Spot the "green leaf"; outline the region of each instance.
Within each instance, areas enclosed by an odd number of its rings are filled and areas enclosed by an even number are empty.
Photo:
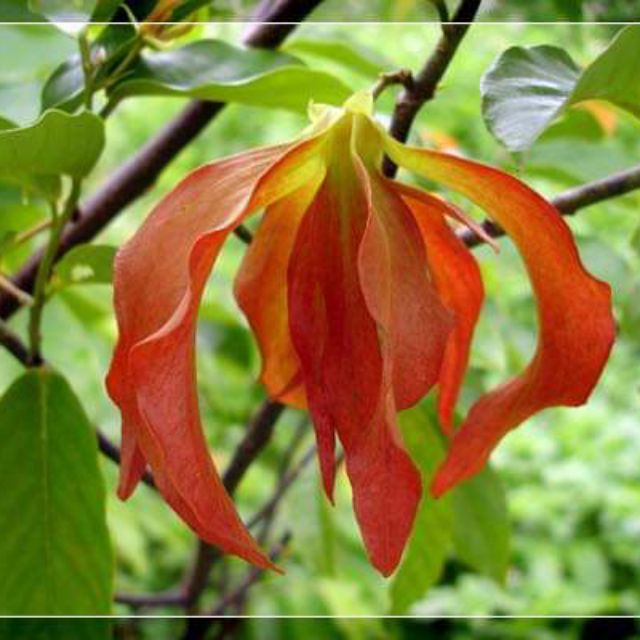
[[[608,101],[640,118],[640,65],[637,60],[640,55],[640,25],[631,25],[621,30],[608,47],[582,74],[567,104],[576,104],[583,101],[595,99]]]
[[[21,128],[5,129],[0,131],[0,178],[16,181],[29,189],[33,189],[50,197],[54,196],[59,186],[58,177],[64,175],[82,178],[91,171],[102,151],[104,144],[104,125],[100,118],[89,112],[73,115],[53,110],[47,112],[33,125]]]
[[[21,640],[108,640],[112,639],[111,626],[111,621],[107,619],[69,619],[33,618],[29,619],[17,618],[0,620],[0,639]]]
[[[32,12],[41,14],[49,20],[57,22],[65,22],[84,23],[89,21],[92,15],[96,5],[96,0],[29,0],[29,8]]]
[[[85,79],[80,56],[76,53],[57,67],[47,80],[42,89],[41,101],[42,109],[55,108],[70,112],[77,110],[83,103]],[[119,23],[105,27],[91,45],[91,56],[93,60],[101,59],[100,65],[96,74],[95,81],[98,85],[105,80],[132,47],[136,38],[136,30],[133,25]]]
[[[528,48],[513,47],[506,50],[481,79],[482,108],[484,120],[492,134],[509,150],[515,152],[523,151],[530,147],[539,136],[562,110],[579,76],[580,70],[570,57],[563,49],[545,45]]]
[[[49,369],[30,370],[14,383],[0,401],[0,473],[3,490],[0,494],[0,520],[4,524],[0,544],[0,613],[7,615],[101,615],[110,612],[113,562],[105,517],[105,495],[102,477],[98,466],[95,437],[82,407],[64,378]]]
[[[366,77],[376,78],[379,74],[393,67],[393,63],[386,59],[377,52],[361,45],[354,43],[348,43],[334,39],[323,39],[298,38],[284,44],[281,50],[296,56],[303,57],[308,56],[333,62],[350,69]]]
[[[11,64],[3,64],[0,69],[0,114],[22,124],[31,123],[39,114],[39,94],[42,84],[53,68],[76,50],[76,43],[53,26],[47,25],[0,25],[0,60],[11,60]]]
[[[443,440],[439,433],[433,405],[426,402],[402,413],[399,421],[404,441],[414,462],[418,465],[422,475],[423,495],[416,518],[413,530],[401,564],[393,579],[390,588],[391,614],[405,614],[413,604],[423,597],[431,586],[436,584],[442,572],[451,543],[452,531],[452,514],[450,500],[448,496],[436,501],[427,492],[437,465],[444,455]]]
[[[479,572],[493,578],[499,582],[503,582],[505,578],[510,556],[510,527],[504,490],[497,475],[487,466],[483,471],[459,486],[452,493],[452,501],[454,517],[453,534],[456,554],[459,559]]]
[[[21,23],[38,22],[42,20],[42,16],[35,14],[30,10],[28,0],[0,0],[0,15],[3,21],[9,23]]]
[[[527,150],[554,120],[569,107],[590,100],[605,100],[640,118],[640,65],[636,64],[640,49],[640,25],[631,25],[621,30],[603,53],[582,72],[563,49],[550,46],[540,46],[528,48],[513,47],[503,53],[484,76],[481,83],[483,117],[490,131],[507,149],[516,152]]]
[[[137,66],[113,88],[111,99],[117,100],[133,95],[165,95],[184,96],[206,100],[231,102],[301,111],[306,109],[310,100],[332,103],[341,103],[352,93],[351,89],[332,75],[304,67],[292,56],[273,51],[253,49],[240,49],[217,40],[202,40],[171,51],[151,51],[143,53]]]
[[[113,275],[113,263],[116,252],[116,247],[105,245],[86,244],[75,247],[64,256],[55,266],[52,285],[56,290],[68,286],[80,284],[111,284]]]

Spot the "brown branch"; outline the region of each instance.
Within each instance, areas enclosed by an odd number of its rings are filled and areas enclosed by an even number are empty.
[[[80,212],[65,229],[56,258],[60,258],[76,245],[90,241],[116,217],[121,211],[144,193],[155,181],[163,170],[212,120],[224,107],[223,103],[215,102],[193,101],[173,120],[141,148],[139,152],[118,169],[93,196],[79,207]],[[304,19],[322,0],[280,0],[276,3],[266,2],[256,11],[255,20],[263,20],[266,24],[257,24],[250,29],[243,40],[244,44],[251,47],[276,48],[296,26],[295,22]],[[27,260],[12,279],[19,289],[28,293],[32,291],[42,257],[42,251],[38,251]],[[21,306],[12,296],[0,294],[0,318],[7,319]]]
[[[433,52],[422,69],[413,78],[413,82],[404,89],[396,102],[389,131],[392,136],[402,142],[406,141],[413,122],[423,105],[434,97],[438,86],[453,59],[460,44],[474,19],[482,0],[462,0],[451,22],[442,25],[442,35]],[[388,177],[394,177],[397,171],[397,166],[386,156],[383,163],[383,173]]]
[[[634,167],[568,190],[555,197],[551,202],[564,216],[569,216],[584,208],[618,196],[624,195],[640,188],[640,165]],[[459,236],[468,247],[474,247],[484,243],[483,239],[470,229],[459,232]],[[486,219],[481,225],[489,236],[495,238],[503,236],[505,232],[500,226]]]

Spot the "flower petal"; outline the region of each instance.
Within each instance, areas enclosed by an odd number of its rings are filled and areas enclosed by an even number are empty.
[[[328,174],[301,222],[288,269],[288,289],[291,336],[300,360],[307,398],[317,435],[325,488],[331,496],[334,470],[333,458],[334,436],[336,431],[345,450],[346,467],[353,489],[355,511],[372,563],[385,575],[389,575],[398,562],[410,531],[421,492],[420,477],[399,440],[396,427],[390,364],[385,362],[377,326],[365,301],[358,272],[359,251],[371,213],[365,192],[347,155],[343,154],[328,166]],[[340,147],[348,146],[348,138]]]
[[[297,188],[313,170],[318,141],[311,139],[294,146],[284,145],[238,155],[201,168],[191,174],[157,206],[139,231],[117,254],[114,276],[115,301],[120,337],[107,382],[110,395],[122,410],[127,448],[139,447],[153,470],[158,487],[172,507],[202,538],[263,567],[273,567],[241,522],[213,464],[200,424],[196,386],[194,359],[197,308],[206,280],[225,238],[250,211],[263,206]],[[123,493],[129,493],[138,470],[139,454],[130,455],[131,464],[123,469]]]
[[[449,435],[453,435],[453,413],[468,362],[471,341],[483,301],[484,291],[480,271],[475,258],[446,222],[447,204],[437,198],[425,199],[419,191],[403,186],[400,191],[404,200],[414,215],[427,248],[427,255],[436,288],[443,301],[454,313],[456,321],[448,342],[439,381],[439,393],[438,410],[443,429]]]
[[[401,410],[412,406],[425,396],[438,379],[448,338],[453,325],[453,315],[442,303],[431,281],[426,249],[414,217],[399,195],[395,193],[393,183],[373,173],[368,174],[363,166],[360,179],[368,186],[372,213],[360,247],[359,266],[362,289],[370,312],[378,324],[380,340],[388,347],[396,408]]]
[[[535,356],[523,374],[482,397],[472,408],[464,423],[453,439],[447,458],[435,478],[432,490],[437,496],[482,468],[491,452],[505,434],[533,414],[547,407],[561,405],[578,405],[585,402],[597,381],[607,360],[614,338],[610,287],[587,273],[581,262],[569,228],[555,208],[520,181],[498,170],[457,157],[421,149],[409,148],[387,137],[385,146],[392,159],[399,164],[462,193],[484,209],[512,238],[522,255],[537,298],[540,329],[539,343]]]
[[[297,408],[306,409],[306,401],[298,357],[291,342],[287,298],[287,268],[300,222],[314,195],[322,178],[321,173],[316,181],[310,181],[285,198],[273,204],[267,209],[235,279],[234,291],[237,302],[246,316],[259,343],[263,363],[260,378],[272,398]]]

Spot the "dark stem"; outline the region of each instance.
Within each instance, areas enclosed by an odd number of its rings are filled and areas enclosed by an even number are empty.
[[[433,52],[422,69],[414,76],[412,84],[404,89],[396,102],[389,131],[392,136],[398,140],[403,142],[407,140],[409,132],[416,117],[423,105],[434,97],[439,83],[448,69],[461,42],[474,19],[482,0],[462,0],[451,22],[442,25],[442,35]],[[397,166],[386,156],[383,162],[383,173],[388,177],[394,177],[397,171]]]

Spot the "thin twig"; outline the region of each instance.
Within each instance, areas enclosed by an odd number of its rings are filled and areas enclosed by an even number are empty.
[[[287,491],[293,483],[310,463],[315,459],[316,453],[316,446],[312,445],[305,453],[296,465],[289,470],[281,479],[276,488],[273,494],[257,512],[247,521],[247,528],[253,528],[271,516]]]
[[[394,85],[402,85],[406,90],[411,90],[413,86],[413,78],[410,70],[406,69],[401,69],[396,71],[380,73],[378,80],[371,91],[374,100],[380,96],[387,87]]]
[[[411,86],[405,88],[396,102],[389,131],[392,136],[402,142],[406,141],[410,130],[415,118],[423,105],[434,97],[438,86],[453,59],[456,52],[479,8],[482,0],[462,0],[453,18],[452,23],[442,24],[442,35],[435,48],[425,65],[414,77]],[[388,177],[394,177],[397,171],[397,167],[387,156],[383,163],[383,172]]]
[[[79,198],[81,186],[81,180],[74,177],[71,182],[71,188],[62,211],[59,216],[54,205],[52,209],[52,223],[49,240],[45,248],[36,273],[33,291],[33,302],[31,306],[29,321],[29,336],[30,358],[32,364],[37,366],[42,363],[41,346],[41,326],[46,298],[46,291],[54,262],[60,243],[64,227],[74,213]]]
[[[234,589],[211,608],[207,615],[213,617],[224,615],[227,610],[235,605],[237,602],[245,597],[246,593],[255,582],[261,577],[265,570],[258,568],[252,568],[247,574],[244,580]],[[287,546],[291,538],[290,532],[286,532],[278,543],[269,551],[269,556],[272,561],[276,561],[280,557]]]
[[[178,591],[168,591],[159,593],[140,594],[118,593],[115,594],[115,601],[122,604],[126,604],[136,608],[143,608],[165,606],[180,606],[184,604],[184,595]]]

